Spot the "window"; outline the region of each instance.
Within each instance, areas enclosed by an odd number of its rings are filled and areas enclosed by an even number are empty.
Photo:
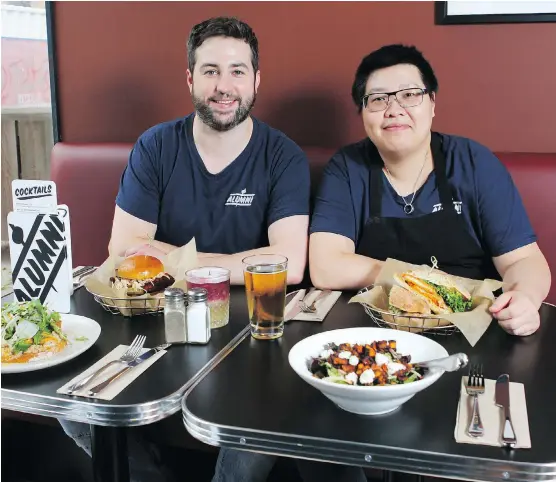
[[[48,54],[45,1],[3,1],[0,5],[1,11],[2,33],[1,42],[2,51],[1,62],[2,66],[1,87],[1,153],[2,157],[1,174],[2,288],[6,285],[9,275],[9,267],[5,260],[9,260],[8,235],[6,220],[8,212],[12,210],[11,183],[13,179],[50,179],[50,154],[53,144],[52,112],[50,88],[50,73]]]

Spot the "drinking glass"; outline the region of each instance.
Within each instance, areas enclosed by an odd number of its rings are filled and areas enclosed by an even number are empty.
[[[288,260],[285,256],[270,254],[248,256],[243,259],[245,286],[252,337],[259,339],[275,339],[283,336],[285,301],[287,282],[287,266]]]

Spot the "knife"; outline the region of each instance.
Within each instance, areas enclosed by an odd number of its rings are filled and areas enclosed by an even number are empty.
[[[501,441],[505,446],[514,447],[516,443],[516,438],[515,433],[511,419],[509,390],[510,384],[510,378],[508,374],[503,374],[497,378],[495,388],[495,403],[504,410],[504,422],[501,431]]]
[[[115,380],[136,366],[142,363],[149,358],[160,351],[166,349],[172,345],[168,343],[166,344],[162,344],[147,351],[130,362],[128,364],[106,380],[96,385],[86,392],[88,396],[95,396],[106,387]]]
[[[299,314],[302,310],[302,303],[312,294],[315,289],[316,288],[312,288],[306,292],[304,296],[304,297],[295,304],[286,315],[284,319],[284,322],[289,321]]]

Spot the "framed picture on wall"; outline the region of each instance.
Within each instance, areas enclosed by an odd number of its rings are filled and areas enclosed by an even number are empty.
[[[435,1],[435,23],[439,25],[464,24],[522,23],[539,22],[556,22],[556,1],[480,1],[476,2],[452,1]]]

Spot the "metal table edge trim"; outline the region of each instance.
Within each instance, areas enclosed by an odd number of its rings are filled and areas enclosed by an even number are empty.
[[[185,392],[193,386],[223,360],[245,337],[249,332],[251,326],[247,325],[219,352],[211,359],[182,387],[164,398],[139,404],[131,404],[123,405],[91,403],[80,399],[68,399],[51,396],[31,395],[15,390],[1,388],[1,408],[3,409],[56,418],[66,419],[89,424],[105,426],[125,427],[138,426],[150,424],[171,416],[180,409],[180,402]]]
[[[237,428],[208,422],[194,415],[187,407],[187,396],[195,386],[192,386],[182,400],[182,408],[183,422],[186,429],[193,437],[208,445],[224,447],[282,456],[370,467],[379,469],[450,478],[454,477],[467,480],[500,482],[502,480],[510,480],[518,482],[533,482],[556,481],[556,462],[537,464],[507,461],[498,461],[484,458],[442,454],[395,447],[388,447],[314,437],[284,434],[253,429]]]

